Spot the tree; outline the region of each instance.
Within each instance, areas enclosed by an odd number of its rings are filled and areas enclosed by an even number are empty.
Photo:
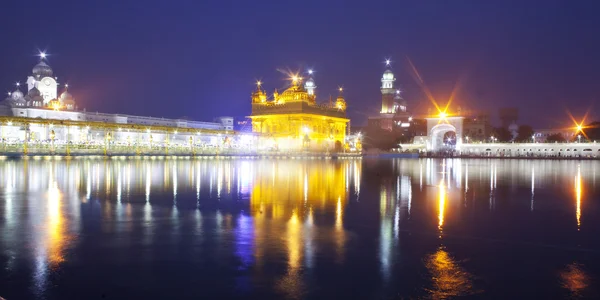
[[[511,132],[507,129],[503,127],[500,127],[493,130],[495,131],[494,136],[497,138],[499,142],[509,142],[511,141],[513,137]]]
[[[518,134],[515,140],[519,142],[531,142],[534,132],[532,127],[528,125],[520,125],[518,129]]]
[[[550,134],[546,139],[546,142],[552,143],[555,142],[562,143],[566,141],[566,140],[562,135],[561,133]]]
[[[600,141],[600,121],[595,121],[585,126],[585,130],[584,128],[583,130],[591,141]]]

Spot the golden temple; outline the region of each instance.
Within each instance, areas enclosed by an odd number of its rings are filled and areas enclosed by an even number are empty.
[[[267,137],[262,142],[267,144],[261,146],[279,150],[303,150],[341,152],[347,147],[346,138],[347,125],[349,120],[346,116],[346,103],[342,93],[343,89],[339,88],[339,94],[336,100],[321,104],[316,102],[315,87],[313,79],[309,78],[303,85],[300,77],[292,75],[290,87],[280,94],[275,90],[270,100],[262,88],[261,83],[257,81],[257,88],[252,95],[252,113],[250,117],[252,121],[252,132],[260,133]]]

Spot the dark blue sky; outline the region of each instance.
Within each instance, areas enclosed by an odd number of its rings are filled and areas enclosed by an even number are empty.
[[[412,110],[426,113],[429,102],[409,72],[406,56],[412,60],[436,98],[444,104],[459,77],[462,84],[455,103],[464,107],[488,110],[495,115],[500,106],[518,106],[522,121],[539,127],[560,126],[568,120],[566,109],[581,117],[589,107],[595,119],[600,89],[600,19],[597,15],[600,4],[596,1],[480,1],[476,0],[432,1],[284,1],[210,1],[37,1],[5,0],[0,4],[2,37],[0,87],[11,91],[16,80],[23,82],[37,60],[34,55],[37,49],[48,49],[50,64],[61,82],[69,81],[79,106],[95,111],[174,117],[187,116],[201,121],[222,115],[244,116],[250,114],[250,96],[256,78],[262,78],[268,91],[285,86],[284,76],[277,69],[315,68],[318,97],[325,101],[330,93],[335,97],[337,85],[344,85],[353,125],[364,123],[367,115],[376,113],[380,108],[379,80],[383,71],[383,59],[391,56],[397,79]]]

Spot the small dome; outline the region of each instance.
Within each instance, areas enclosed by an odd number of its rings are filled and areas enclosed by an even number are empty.
[[[384,73],[383,75],[383,79],[389,80],[393,80],[394,78],[394,76],[393,72],[389,69],[387,69]]]
[[[37,76],[40,77],[51,77],[53,74],[51,67],[42,60],[33,68],[32,73]]]
[[[315,83],[313,79],[311,78],[309,78],[305,83],[305,87],[307,88],[316,86],[315,85]]]
[[[513,131],[518,131],[519,127],[516,123],[511,123],[513,124],[509,125],[508,130],[512,132]]]
[[[72,100],[73,98],[71,94],[67,91],[65,90],[62,94],[61,92],[60,99],[61,101],[65,101]]]
[[[31,98],[38,96],[42,95],[41,94],[39,90],[35,87],[33,87],[33,88],[29,90],[27,95]]]
[[[13,100],[17,100],[22,99],[24,95],[23,94],[20,90],[18,90],[18,89],[14,91],[11,95],[11,96]]]

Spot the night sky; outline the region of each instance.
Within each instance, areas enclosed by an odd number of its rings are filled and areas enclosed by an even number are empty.
[[[597,119],[600,90],[600,19],[597,15],[600,1],[465,1],[290,1],[280,0],[258,1],[129,1],[39,1],[3,0],[0,5],[0,27],[2,32],[0,87],[6,91],[13,90],[15,81],[24,81],[37,61],[37,48],[49,52],[49,61],[61,83],[68,82],[79,107],[94,111],[209,120],[220,115],[245,116],[250,115],[250,95],[256,79],[261,79],[269,93],[286,85],[285,76],[278,69],[304,70],[314,68],[318,97],[322,102],[337,95],[337,86],[343,84],[353,126],[365,123],[368,115],[376,114],[380,108],[380,82],[385,58],[392,58],[396,80],[415,115],[426,113],[430,103],[411,74],[407,59],[413,62],[435,97],[444,105],[457,81],[461,83],[454,104],[466,108],[487,110],[495,116],[499,107],[517,106],[520,110],[520,122],[540,127],[557,127],[568,123],[567,109],[579,118],[589,109],[593,119]]]

